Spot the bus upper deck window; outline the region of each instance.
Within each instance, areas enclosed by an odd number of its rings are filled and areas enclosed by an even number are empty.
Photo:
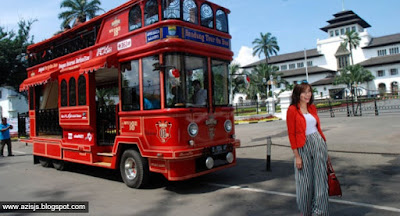
[[[227,16],[225,12],[221,10],[217,10],[216,15],[216,29],[223,32],[228,32],[228,25]]]
[[[192,0],[184,0],[183,5],[183,20],[186,21],[196,24],[198,24],[198,11],[196,3]]]
[[[214,27],[214,23],[213,21],[214,17],[213,15],[213,11],[211,7],[211,6],[206,3],[204,3],[201,7],[201,25],[209,28],[213,28]]]
[[[166,19],[180,19],[181,17],[180,9],[181,10],[180,0],[163,0],[163,18]]]
[[[155,23],[159,21],[158,12],[158,5],[157,0],[148,0],[145,5],[144,17],[145,21],[145,26]]]
[[[129,31],[134,31],[132,30],[138,29],[142,27],[142,17],[141,10],[139,5],[136,5],[130,10],[129,15]]]
[[[72,77],[71,79],[70,77],[69,84],[69,106],[76,106],[76,81],[74,77]]]

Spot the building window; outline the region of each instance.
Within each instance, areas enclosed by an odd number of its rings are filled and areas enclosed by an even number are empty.
[[[307,61],[307,66],[310,66],[308,67],[313,66],[313,61]]]
[[[356,32],[356,27],[354,26],[352,26],[352,31]]]
[[[142,17],[141,10],[139,5],[135,5],[130,11],[129,14],[129,31],[133,31],[134,30],[142,27]]]
[[[193,24],[198,24],[198,12],[196,3],[192,0],[184,0],[183,5],[183,19],[188,22],[195,23]]]
[[[344,68],[349,65],[349,55],[344,55],[342,56],[337,56],[338,68],[340,69]]]
[[[390,69],[390,74],[393,75],[398,75],[398,69],[394,68],[395,69]]]
[[[331,31],[329,31],[330,35],[330,37],[334,37],[334,33],[331,29]]]
[[[159,21],[158,12],[158,4],[157,0],[148,0],[145,5],[144,14],[145,27],[151,24],[155,23]]]
[[[384,50],[378,50],[377,52],[379,57],[380,56],[385,56],[386,54],[386,49],[382,49]]]
[[[280,68],[281,71],[286,70],[287,70],[287,65],[281,65]]]
[[[2,97],[2,91],[0,89],[0,100]]]
[[[289,64],[289,69],[295,69],[295,64],[293,63],[294,64]]]
[[[385,71],[383,70],[379,70],[378,72],[377,70],[377,75],[378,77],[382,77],[385,76]]]
[[[206,3],[204,3],[201,7],[200,9],[201,13],[201,25],[209,28],[213,28],[214,26],[214,24],[213,19],[214,21],[213,11],[210,5]]]
[[[397,54],[399,53],[399,47],[393,47],[395,48],[390,48],[389,51],[390,55]]]
[[[339,30],[335,30],[335,36],[339,36]]]
[[[346,32],[350,32],[350,27],[347,27],[346,30]]]
[[[301,62],[297,63],[297,68],[301,68],[304,67],[304,62]]]
[[[343,35],[345,34],[345,29],[343,28],[341,29],[340,30],[340,34]]]

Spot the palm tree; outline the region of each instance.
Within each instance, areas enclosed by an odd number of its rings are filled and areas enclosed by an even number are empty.
[[[355,84],[369,82],[375,79],[375,78],[370,71],[364,68],[361,65],[357,64],[355,65],[350,65],[341,70],[339,75],[335,77],[334,83],[332,84],[336,85],[341,84],[346,84],[348,88],[350,88],[352,93],[355,95],[355,99],[357,102],[357,94],[355,94],[354,93],[353,87]]]
[[[94,18],[96,16],[96,12],[101,11],[105,11],[100,7],[101,3],[100,0],[63,0],[60,5],[60,8],[67,8],[67,10],[59,14],[58,18],[63,20],[61,27],[63,28],[68,25],[72,22],[76,23],[77,20],[81,22],[85,22],[87,18],[90,19]]]
[[[260,36],[260,38],[257,38],[251,43],[256,46],[253,47],[253,56],[257,55],[260,57],[261,54],[264,54],[266,62],[267,66],[268,64],[268,60],[270,57],[270,56],[274,54],[277,55],[279,48],[278,43],[276,37],[272,36],[272,34],[268,32],[269,33],[263,34],[261,31]]]
[[[352,51],[353,47],[355,49],[359,46],[361,38],[359,37],[358,33],[353,30],[351,31],[347,31],[345,34],[343,45],[344,43],[345,47],[349,46],[350,53],[351,57],[351,64],[353,65],[354,63]]]

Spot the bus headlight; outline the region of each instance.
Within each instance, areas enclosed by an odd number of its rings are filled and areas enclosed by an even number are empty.
[[[231,133],[232,127],[232,122],[230,120],[226,120],[224,124],[225,131],[229,133],[230,131]]]
[[[198,125],[195,123],[193,122],[189,124],[188,128],[188,132],[191,137],[195,137],[198,133]]]

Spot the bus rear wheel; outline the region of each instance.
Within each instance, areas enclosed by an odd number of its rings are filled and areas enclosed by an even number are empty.
[[[65,162],[61,160],[53,160],[52,163],[54,168],[60,171],[64,170],[65,168]]]
[[[146,186],[149,180],[149,172],[148,163],[147,159],[143,158],[138,151],[131,149],[129,149],[123,152],[120,163],[120,171],[122,178],[124,182],[128,187],[135,188],[142,188]]]
[[[45,168],[50,167],[50,159],[44,157],[40,157],[39,159],[39,163],[40,163],[42,167],[47,167]]]

